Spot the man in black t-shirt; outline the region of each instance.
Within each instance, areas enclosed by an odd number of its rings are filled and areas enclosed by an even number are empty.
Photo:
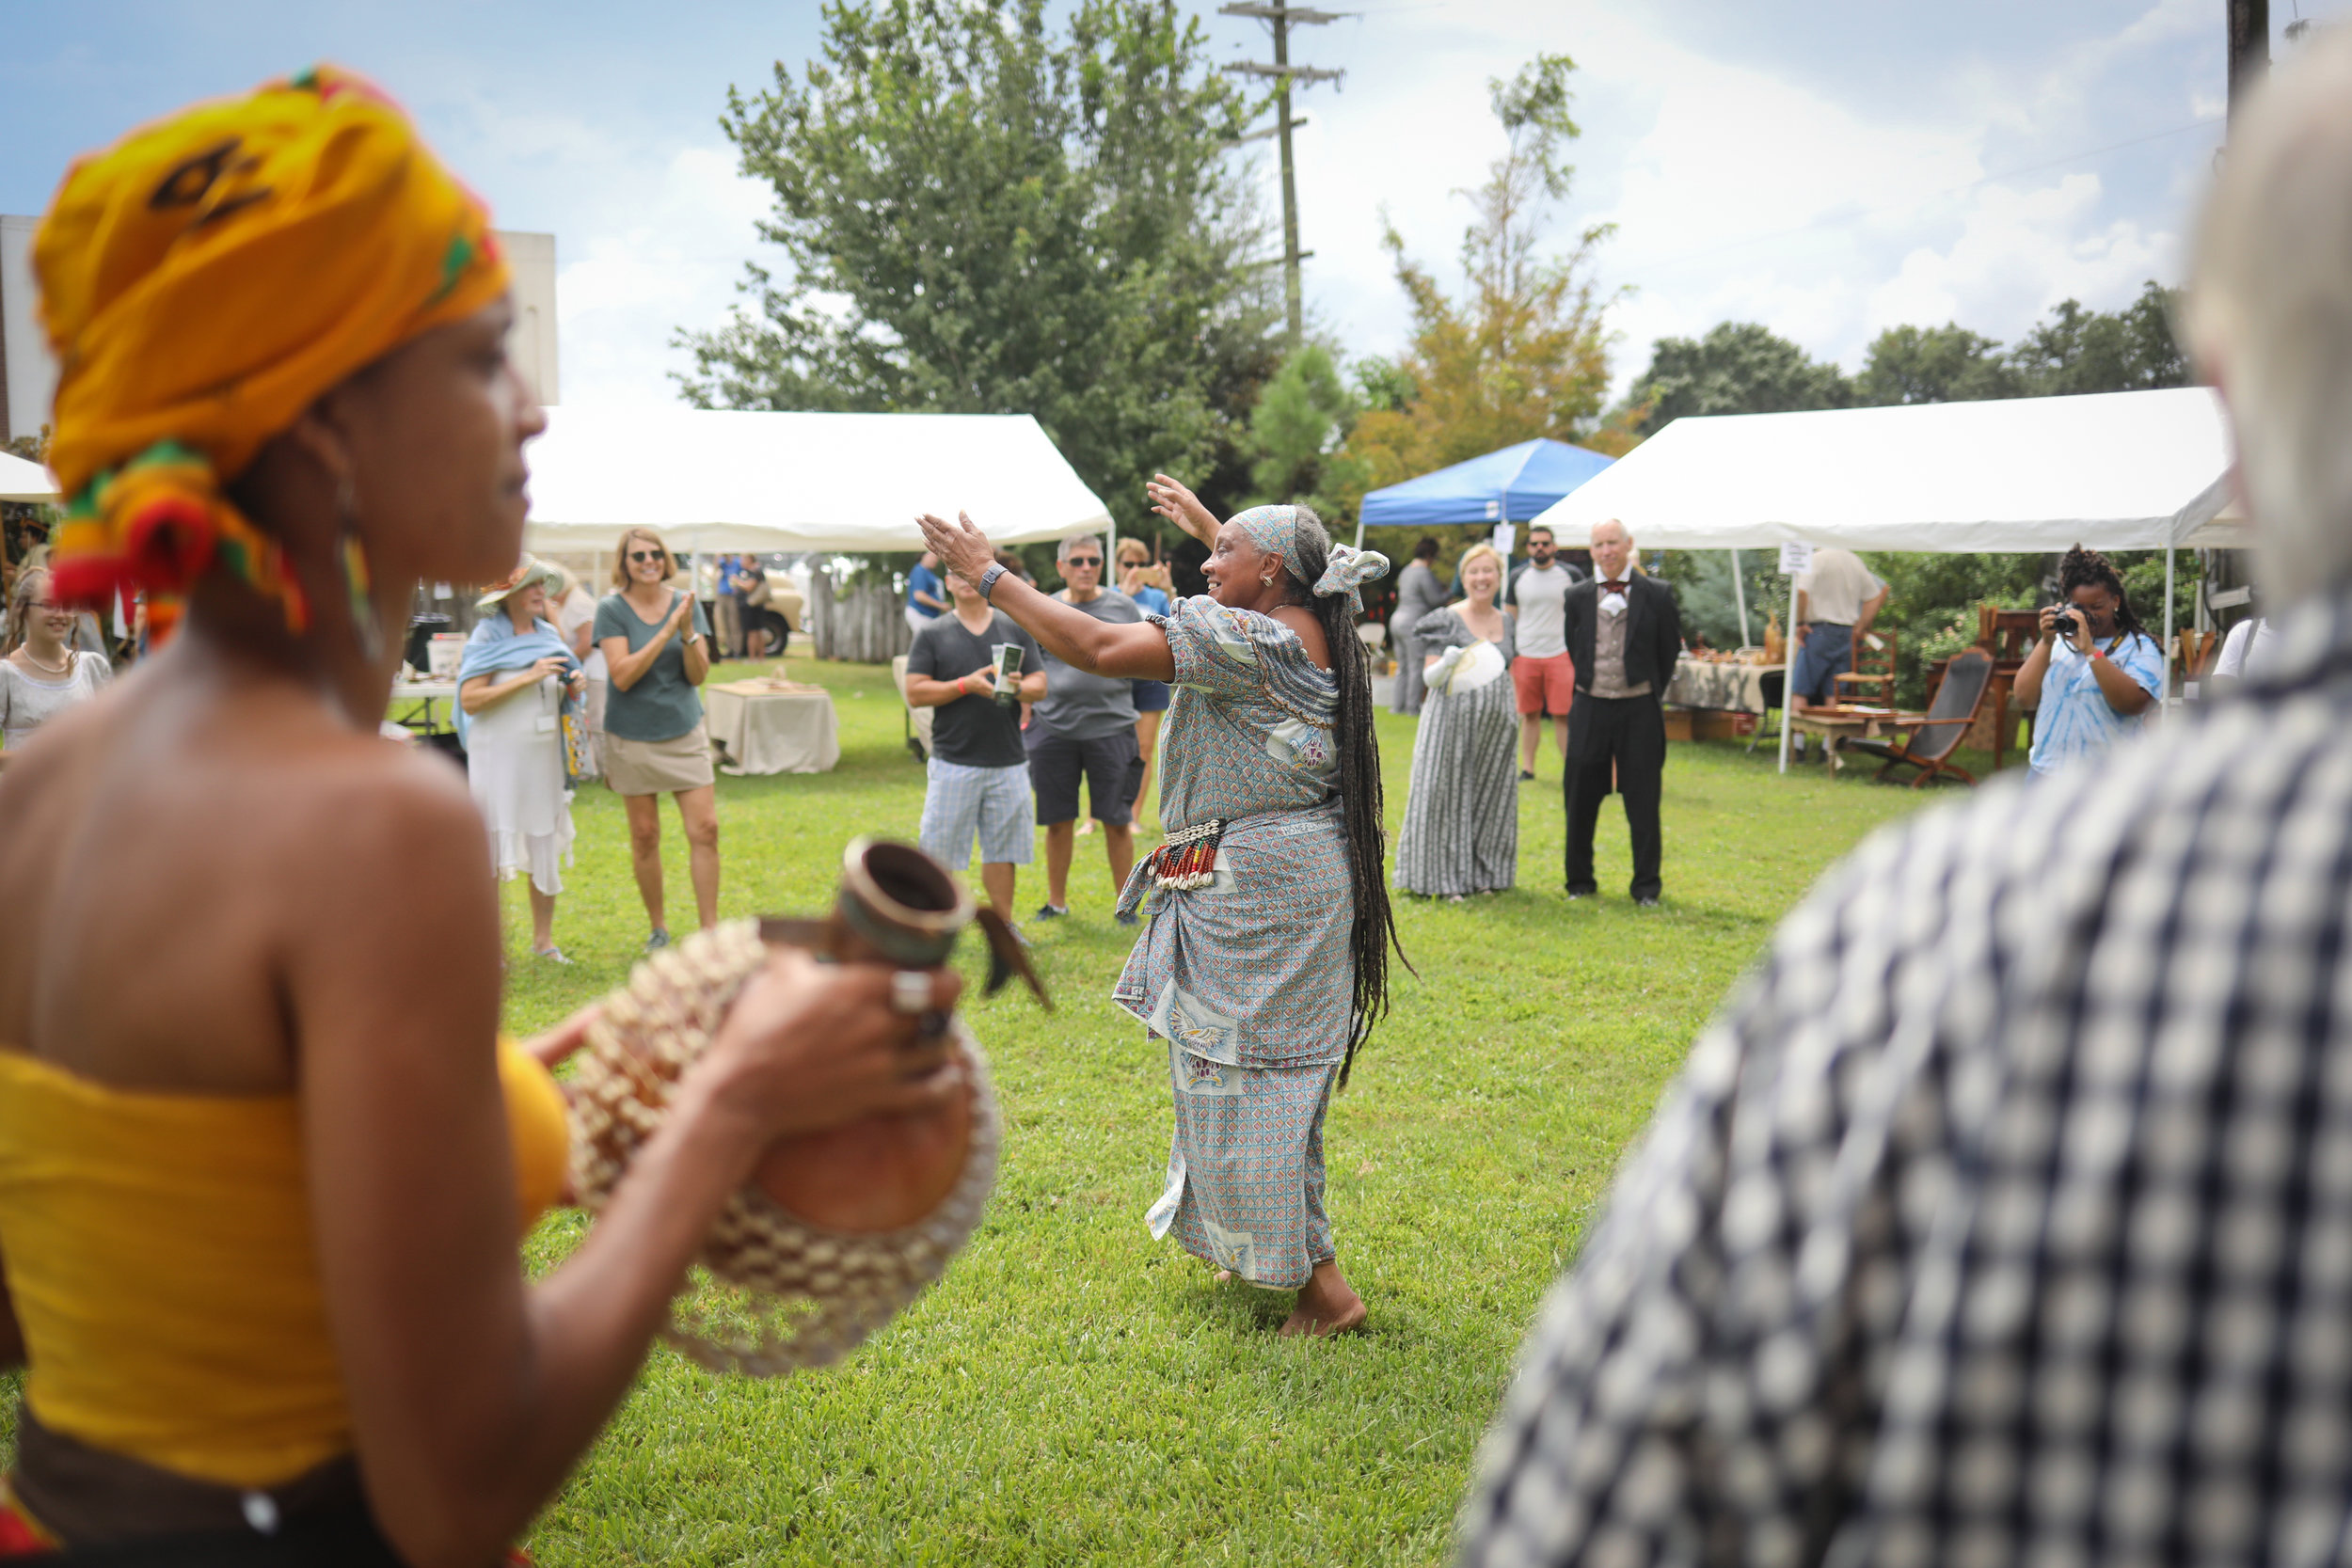
[[[1041,651],[1029,634],[992,608],[961,576],[946,574],[953,612],[933,618],[917,633],[908,658],[906,698],[910,705],[934,707],[932,745],[919,841],[925,850],[960,873],[969,866],[977,838],[985,896],[1002,917],[1011,920],[1018,865],[1034,859],[1034,813],[1019,705],[1044,697],[1047,684]],[[1011,649],[1003,657],[1007,701],[999,702],[998,647]]]

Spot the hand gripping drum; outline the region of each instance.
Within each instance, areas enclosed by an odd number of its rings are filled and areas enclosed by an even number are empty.
[[[981,1049],[960,1017],[947,1021],[969,1090],[938,1112],[871,1119],[777,1143],[720,1212],[699,1258],[718,1284],[680,1297],[662,1338],[709,1369],[770,1376],[835,1363],[937,1279],[975,1230],[995,1181],[1002,1125]],[[727,1010],[776,944],[801,947],[829,960],[930,969],[945,962],[976,906],[936,861],[911,846],[860,839],[849,846],[837,906],[826,920],[739,920],[695,935],[641,962],[590,1029],[571,1084],[573,1186],[583,1208],[600,1212],[639,1149],[660,1126],[679,1082],[710,1044]],[[992,945],[991,994],[1016,973],[1046,1001],[1012,933],[992,911],[976,911]]]

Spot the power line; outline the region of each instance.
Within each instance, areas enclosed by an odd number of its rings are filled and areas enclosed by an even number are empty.
[[[1273,63],[1237,62],[1222,67],[1231,73],[1276,82],[1276,122],[1272,130],[1279,139],[1283,207],[1285,288],[1288,342],[1294,350],[1303,339],[1303,308],[1300,263],[1307,254],[1300,249],[1292,131],[1300,122],[1293,119],[1291,92],[1294,80],[1308,86],[1321,81],[1341,82],[1343,71],[1292,65],[1288,52],[1289,26],[1328,24],[1352,14],[1289,7],[1286,0],[1237,0],[1220,7],[1219,14],[1251,18],[1266,23],[1272,34]],[[1261,131],[1240,139],[1254,140],[1267,133]]]

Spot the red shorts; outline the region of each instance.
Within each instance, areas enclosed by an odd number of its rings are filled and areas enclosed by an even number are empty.
[[[1548,658],[1518,657],[1511,666],[1518,713],[1523,716],[1537,716],[1548,712],[1558,719],[1567,716],[1574,694],[1574,670],[1569,655],[1565,652]]]

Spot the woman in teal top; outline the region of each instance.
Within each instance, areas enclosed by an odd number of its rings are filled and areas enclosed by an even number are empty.
[[[610,667],[602,762],[606,782],[626,802],[635,878],[652,929],[647,950],[668,945],[660,843],[659,796],[666,792],[675,797],[690,847],[690,867],[700,925],[707,929],[716,923],[720,873],[714,773],[698,688],[710,667],[708,626],[693,596],[667,586],[679,565],[650,529],[630,529],[621,539],[612,573],[617,592],[599,601],[593,634]]]

